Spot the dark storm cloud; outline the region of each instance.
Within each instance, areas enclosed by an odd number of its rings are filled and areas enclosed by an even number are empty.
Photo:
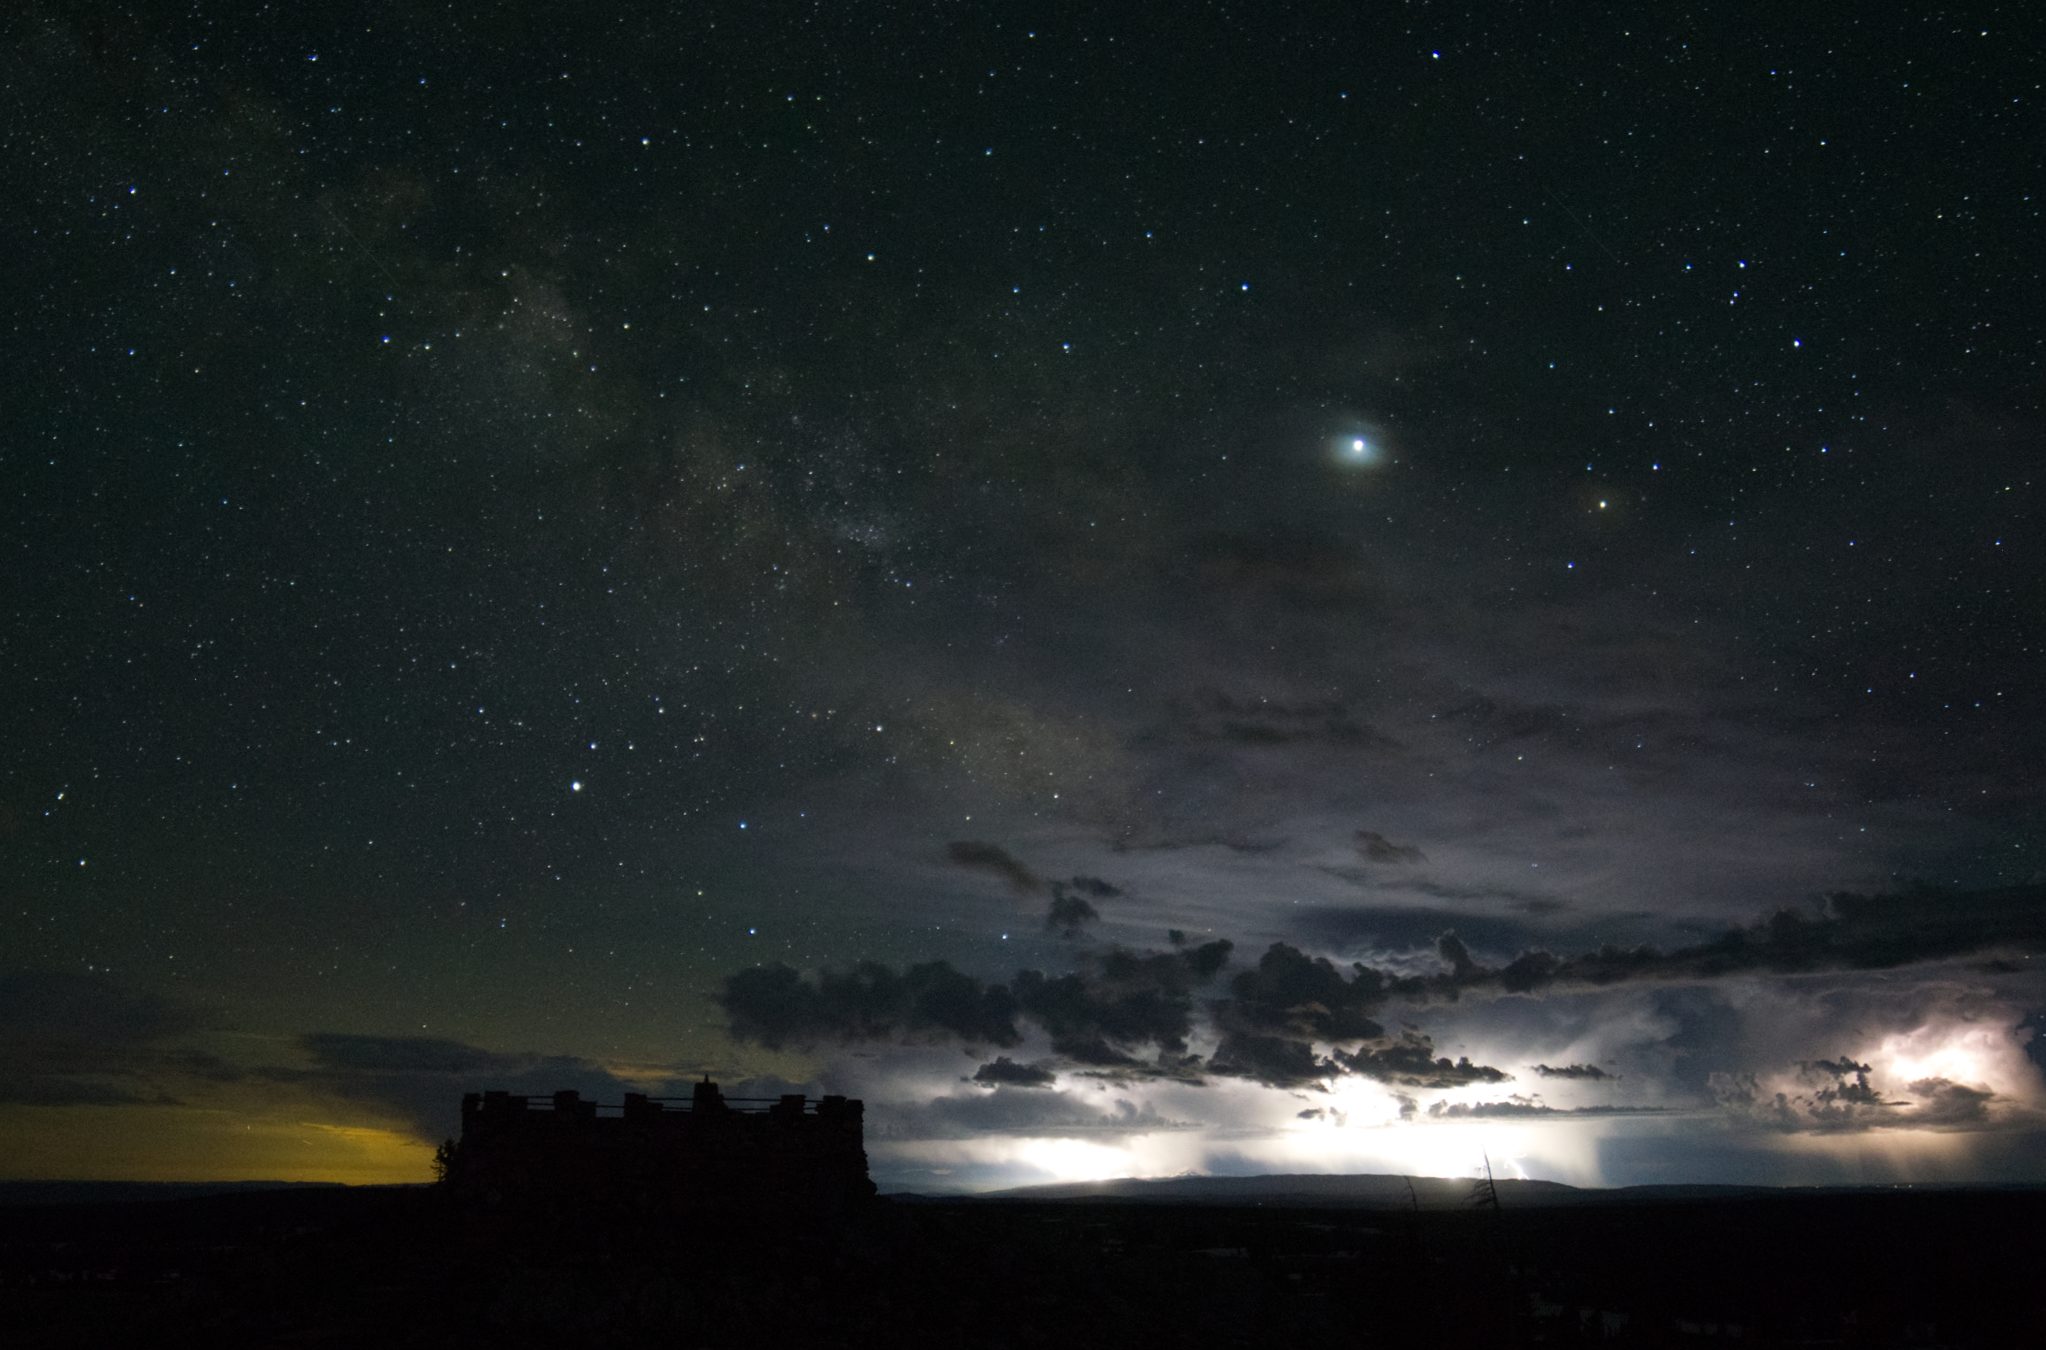
[[[1666,1114],[1667,1108],[1652,1106],[1609,1105],[1562,1108],[1552,1107],[1532,1098],[1516,1098],[1504,1101],[1469,1103],[1436,1102],[1427,1109],[1428,1116],[1435,1119],[1450,1120],[1462,1119],[1585,1118]]]
[[[1514,888],[1457,885],[1426,878],[1401,878],[1390,880],[1374,875],[1373,879],[1377,884],[1414,892],[1434,898],[1458,902],[1498,903],[1537,916],[1558,913],[1571,907],[1568,901],[1548,893]]]
[[[1194,746],[1218,744],[1252,747],[1270,747],[1321,743],[1344,747],[1383,749],[1397,748],[1397,742],[1357,717],[1347,704],[1337,701],[1288,702],[1261,698],[1240,698],[1216,691],[1170,701],[1165,722],[1139,738],[1137,744]]]
[[[1381,1040],[1385,1029],[1372,1015],[1391,993],[1391,978],[1357,963],[1346,976],[1325,958],[1311,957],[1285,943],[1274,943],[1254,968],[1239,972],[1229,984],[1232,997],[1211,1003],[1213,1020],[1222,1038],[1207,1067],[1218,1075],[1249,1078],[1272,1086],[1303,1087],[1346,1073],[1406,1086],[1437,1088],[1506,1080],[1511,1076],[1493,1067],[1435,1057],[1431,1041],[1416,1032]],[[1359,1045],[1352,1053],[1337,1049],[1331,1059],[1317,1053],[1316,1044]]]
[[[298,1045],[311,1062],[309,1066],[271,1066],[250,1071],[253,1078],[301,1087],[360,1104],[403,1121],[423,1138],[449,1136],[459,1125],[459,1103],[465,1092],[499,1090],[542,1097],[563,1090],[578,1090],[585,1098],[616,1101],[628,1090],[639,1090],[592,1061],[574,1056],[498,1052],[451,1039],[320,1032],[299,1036]],[[667,1090],[679,1093],[685,1075],[679,1072]]]
[[[627,1086],[594,1063],[574,1057],[500,1053],[451,1039],[316,1032],[295,1038],[307,1064],[243,1067],[177,1041],[200,1026],[194,1011],[168,999],[97,980],[47,972],[0,976],[0,1102],[19,1105],[162,1105],[182,1102],[170,1089],[249,1081],[294,1085],[380,1109],[422,1131],[452,1130],[461,1093],[489,1087],[541,1094],[567,1087],[615,1099]]]
[[[1170,1061],[1185,1056],[1193,1019],[1193,989],[1219,971],[1232,946],[1224,941],[1163,953],[1137,953],[1118,948],[1086,959],[1080,971],[1053,977],[1034,970],[1019,971],[1012,987],[1021,1010],[1050,1035],[1053,1051],[1083,1065],[1129,1070],[1143,1068],[1140,1051],[1155,1048],[1155,1057]]]
[[[1047,913],[1045,926],[1048,931],[1067,939],[1080,937],[1086,925],[1097,921],[1100,915],[1093,905],[1079,896],[1066,893],[1062,883],[1055,883],[1053,897]]]
[[[191,1030],[198,1022],[191,1009],[157,994],[134,990],[107,978],[44,970],[0,971],[0,1035],[9,1039],[68,1042],[83,1045],[140,1045]]]
[[[1278,836],[1262,836],[1214,831],[1171,832],[1155,837],[1124,838],[1119,837],[1109,840],[1109,847],[1117,853],[1132,852],[1161,852],[1207,848],[1221,848],[1236,854],[1257,856],[1272,853],[1285,847],[1291,840]]]
[[[1101,878],[1077,874],[1061,885],[1073,892],[1096,900],[1117,898],[1125,894],[1120,888]]]
[[[1446,928],[1453,926],[1461,937],[1492,950],[1520,950],[1529,946],[1536,936],[1530,924],[1522,919],[1461,912],[1441,908],[1367,904],[1302,904],[1291,916],[1302,936],[1336,949],[1374,948],[1381,950],[1432,948]]]
[[[1231,998],[1215,1004],[1216,1021],[1225,1034],[1260,1036],[1282,1035],[1301,1040],[1351,1041],[1378,1036],[1384,1029],[1369,1015],[1383,1003],[1387,992],[1387,977],[1360,964],[1352,966],[1347,976],[1325,958],[1311,957],[1287,943],[1273,943],[1253,968],[1239,972],[1230,983]]]
[[[1478,968],[1467,946],[1454,931],[1441,934],[1436,944],[1438,955],[1450,966],[1450,979],[1460,982],[1467,980]]]
[[[1140,1076],[1153,1071],[1179,1076],[1193,1022],[1193,990],[1220,971],[1232,944],[1217,941],[1158,954],[1115,949],[1085,956],[1079,971],[1055,976],[1034,970],[1019,971],[1009,985],[987,985],[938,961],[898,972],[877,963],[862,963],[848,971],[822,970],[812,980],[781,964],[757,967],[729,976],[719,997],[735,1036],[773,1046],[945,1036],[1007,1048],[1022,1040],[1016,1019],[1024,1016],[1048,1033],[1054,1052],[1074,1063]]]
[[[1042,882],[1032,870],[999,845],[984,841],[964,840],[949,842],[946,847],[947,856],[954,864],[988,872],[1005,880],[1018,891],[1028,892],[1040,889]]]
[[[1494,1067],[1472,1063],[1466,1056],[1453,1061],[1434,1055],[1432,1042],[1425,1036],[1411,1032],[1382,1045],[1362,1047],[1353,1052],[1336,1051],[1334,1057],[1338,1065],[1347,1072],[1407,1088],[1444,1089],[1474,1084],[1510,1081],[1512,1075]]]
[[[980,1065],[970,1080],[974,1083],[989,1086],[1008,1086],[1026,1088],[1051,1087],[1058,1077],[1054,1071],[1041,1065],[1014,1062],[1006,1056],[999,1056],[995,1060]]]
[[[1337,1072],[1327,1060],[1317,1055],[1310,1043],[1297,1038],[1249,1033],[1225,1034],[1208,1063],[1209,1071],[1221,1076],[1249,1079],[1271,1087],[1284,1088],[1317,1087]]]
[[[1058,1060],[1104,1078],[1198,1078],[1203,1072],[1297,1090],[1350,1074],[1409,1089],[1438,1090],[1511,1080],[1496,1066],[1437,1054],[1431,1038],[1414,1029],[1388,1037],[1378,1015],[1390,1001],[1421,1005],[1462,997],[1590,988],[1632,981],[1695,982],[1765,970],[1799,970],[1900,963],[2021,940],[2040,927],[2023,891],[1972,895],[1834,896],[1826,912],[1810,917],[1787,911],[1704,944],[1670,950],[1604,948],[1576,958],[1531,951],[1498,969],[1481,963],[1457,933],[1442,933],[1434,943],[1444,971],[1418,975],[1332,962],[1278,941],[1197,1010],[1194,992],[1226,964],[1232,947],[1226,940],[1188,947],[1179,931],[1169,952],[1110,951],[1086,956],[1072,973],[1020,970],[1009,985],[987,985],[940,962],[897,972],[873,963],[807,978],[782,965],[753,968],[730,977],[721,996],[736,1036],[770,1045],[926,1039],[936,1034],[1005,1048],[1021,1042],[1023,1020],[1043,1029]],[[1816,1080],[1778,1104],[1760,1097],[1737,1107],[1754,1082],[1719,1075],[1713,1090],[1730,1109],[1796,1123],[1788,1128],[1842,1128],[1905,1103],[1880,1099],[1869,1085],[1866,1067],[1845,1059],[1809,1061],[1800,1068]],[[1613,1076],[1590,1064],[1541,1065],[1535,1071],[1543,1078],[1600,1081]],[[1188,1046],[1200,1009],[1218,1043],[1204,1065]],[[1948,1093],[1939,1109],[1959,1119],[1967,1099]]]
[[[1453,967],[1448,975],[1400,984],[1400,992],[1453,998],[1466,991],[1518,993],[1603,987],[1637,981],[1706,981],[1751,973],[1795,974],[1821,971],[1890,969],[2003,949],[2034,951],[2046,948],[2046,887],[2027,886],[1972,893],[1925,889],[1882,895],[1835,893],[1816,914],[1785,909],[1749,927],[1731,929],[1710,942],[1675,949],[1604,947],[1581,956],[1561,957],[1544,950],[1526,951],[1501,968],[1478,966],[1453,934],[1444,939],[1444,958]]]
[[[1355,831],[1357,853],[1368,862],[1386,864],[1418,864],[1427,862],[1426,854],[1418,847],[1396,844],[1380,833],[1365,828]]]
[[[718,997],[735,1036],[773,1047],[831,1042],[882,1041],[941,1034],[1006,1048],[1021,1040],[1015,1024],[1018,1003],[1006,987],[987,985],[941,961],[912,966],[900,972],[876,962],[863,962],[846,971],[826,969],[811,981],[781,963],[755,967],[729,975]]]
[[[175,1039],[196,1029],[199,1020],[191,1008],[157,994],[135,990],[107,978],[52,971],[18,970],[0,972],[0,1103],[36,1106],[157,1104],[171,1100],[158,1083],[191,1076],[222,1080],[233,1074],[229,1066],[209,1055],[174,1046]]]

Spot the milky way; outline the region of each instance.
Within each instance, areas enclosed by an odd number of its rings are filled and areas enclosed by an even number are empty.
[[[1470,1172],[1483,1159],[1570,1182],[2040,1178],[2041,633],[2037,64],[1998,13],[1783,23],[1625,13],[1375,19],[1351,6],[1046,19],[968,7],[581,16],[125,17],[33,3],[8,20],[6,214],[16,249],[5,469],[7,748],[0,766],[0,1133],[17,1176],[421,1178],[466,1089],[621,1091],[698,1076],[862,1095],[877,1178],[932,1189],[1178,1170]]]

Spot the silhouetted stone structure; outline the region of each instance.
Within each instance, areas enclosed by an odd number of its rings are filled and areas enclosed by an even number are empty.
[[[456,1194],[495,1205],[565,1207],[587,1213],[836,1213],[874,1194],[863,1146],[863,1102],[835,1095],[812,1101],[797,1093],[773,1099],[729,1099],[706,1077],[687,1100],[628,1093],[618,1107],[584,1100],[574,1090],[536,1098],[496,1091],[464,1095],[462,1137],[449,1163],[447,1181]]]

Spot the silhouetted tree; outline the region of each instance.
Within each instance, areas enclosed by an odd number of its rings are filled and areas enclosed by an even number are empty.
[[[448,1181],[459,1147],[453,1138],[445,1138],[436,1148],[432,1162],[435,1183],[445,1185]]]

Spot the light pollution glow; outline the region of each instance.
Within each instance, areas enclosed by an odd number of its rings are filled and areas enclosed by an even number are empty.
[[[898,1112],[901,1126],[869,1131],[868,1150],[878,1179],[919,1187],[970,1189],[1183,1174],[1382,1173],[1437,1177],[1473,1177],[1489,1158],[1495,1173],[1593,1186],[1616,1183],[1601,1158],[1607,1141],[1701,1134],[1828,1166],[1812,1178],[1907,1182],[1965,1175],[1973,1142],[1971,1130],[1912,1127],[1903,1107],[1892,1123],[1854,1130],[1757,1130],[1719,1117],[1707,1103],[1670,1102],[1679,1109],[1657,1115],[1448,1120],[1430,1117],[1428,1106],[1537,1098],[1560,1109],[1572,1104],[1574,1083],[1477,1084],[1439,1091],[1401,1091],[1362,1077],[1337,1077],[1321,1091],[1278,1091],[1240,1080],[1088,1086],[1069,1076],[1058,1091],[1083,1114],[1125,1101],[1154,1111],[1158,1126],[1033,1133],[1027,1124],[957,1137],[921,1137],[915,1106],[947,1092],[975,1101],[982,1093],[916,1052],[869,1059],[862,1082],[840,1084]],[[275,1094],[193,1085],[192,1101],[0,1108],[0,1135],[14,1139],[15,1173],[23,1178],[170,1181],[256,1180],[405,1183],[427,1180],[435,1138],[362,1102],[302,1088]],[[1870,1081],[1886,1098],[1928,1078],[1993,1092],[1996,1115],[2029,1114],[2046,1093],[2014,1017],[1936,1017],[1911,1029],[1823,1050],[1868,1065]],[[659,1065],[619,1063],[610,1071],[636,1088],[659,1092],[670,1074]],[[1811,1091],[1788,1070],[1757,1076],[1764,1093]],[[1518,1062],[1498,1046],[1472,1045],[1480,1061]],[[792,1056],[780,1067],[799,1081],[802,1059]]]

